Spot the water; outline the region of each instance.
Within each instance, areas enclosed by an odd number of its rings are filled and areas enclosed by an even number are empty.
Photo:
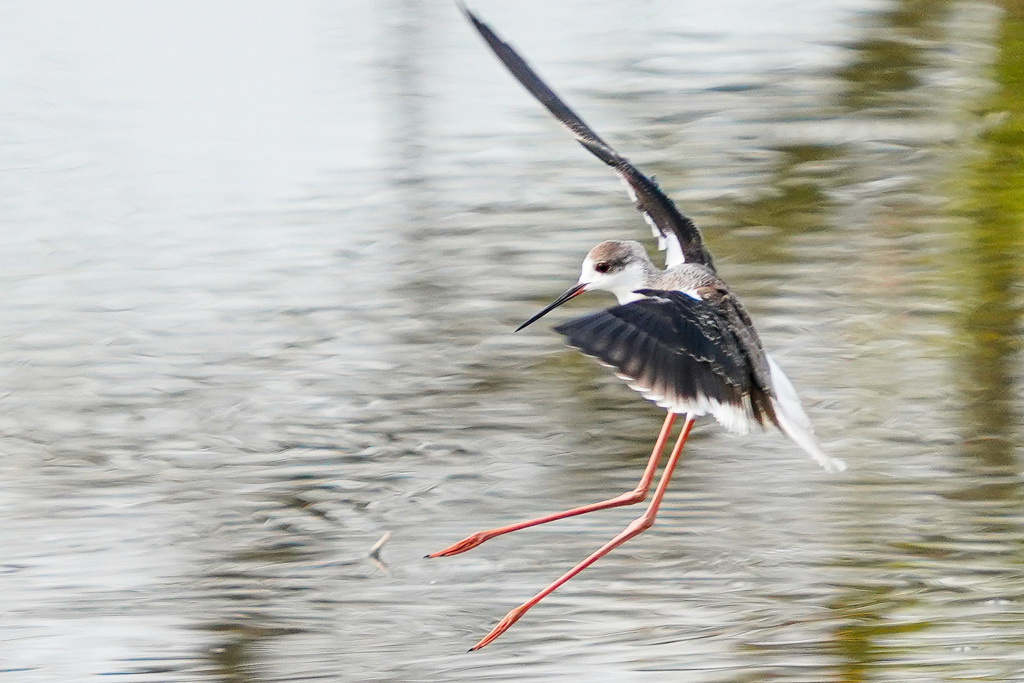
[[[579,148],[509,79],[449,3],[350,0],[344,3],[6,3],[0,10],[0,368],[0,580],[0,672],[10,681],[427,681],[847,681],[1024,680],[1022,511],[1020,122],[1021,16],[1013,3],[838,0],[801,2],[480,3],[475,8],[515,43],[599,132],[657,179],[703,227],[722,274],[743,297],[767,345],[797,385],[827,447],[851,465],[843,476],[827,475],[780,435],[732,437],[711,424],[697,427],[655,527],[558,590],[485,651],[464,653],[504,614],[613,535],[639,512],[622,508],[509,535],[456,558],[421,559],[474,530],[598,500],[633,488],[663,416],[595,364],[565,349],[543,323],[513,336],[515,326],[574,280],[582,254],[598,240],[647,234],[613,175]],[[553,314],[553,322],[608,302],[595,294]],[[378,562],[367,552],[387,532]]]

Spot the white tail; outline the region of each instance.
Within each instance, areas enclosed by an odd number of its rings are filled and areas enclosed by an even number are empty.
[[[775,396],[773,400],[773,405],[778,423],[784,433],[807,452],[825,469],[832,472],[843,472],[847,467],[846,463],[825,453],[815,434],[809,418],[803,409],[795,387],[771,356],[766,354],[771,374]]]

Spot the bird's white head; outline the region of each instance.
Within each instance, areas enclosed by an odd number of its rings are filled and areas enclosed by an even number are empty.
[[[519,326],[518,331],[538,320],[552,310],[586,291],[603,290],[613,293],[621,305],[641,299],[643,295],[637,294],[635,290],[649,287],[657,276],[657,269],[650,260],[641,244],[634,241],[613,241],[605,241],[595,247],[586,255],[578,283],[569,289],[541,311]]]
[[[590,250],[583,262],[579,283],[585,291],[596,290],[608,291],[615,295],[619,303],[623,304],[643,298],[635,291],[649,286],[656,275],[656,269],[641,244],[634,241],[609,240],[601,243]]]

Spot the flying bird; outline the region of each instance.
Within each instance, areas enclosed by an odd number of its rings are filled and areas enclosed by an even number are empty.
[[[609,145],[551,90],[522,57],[464,5],[459,8],[505,67],[591,153],[613,169],[624,182],[631,198],[651,228],[661,250],[665,252],[665,269],[656,267],[639,241],[609,240],[594,246],[585,257],[578,282],[515,330],[519,331],[566,302],[588,291],[603,290],[615,295],[618,305],[555,326],[569,345],[611,367],[630,387],[668,411],[643,475],[634,490],[608,500],[474,534],[428,557],[459,554],[499,535],[564,518],[645,500],[677,415],[686,416],[646,511],[615,537],[525,603],[510,611],[472,650],[488,645],[546,596],[614,548],[651,527],[695,418],[710,415],[731,432],[744,433],[755,427],[780,429],[828,471],[842,471],[846,464],[824,452],[791,381],[763,348],[752,320],[733,291],[719,277],[698,227],[678,209],[652,178],[644,174]]]

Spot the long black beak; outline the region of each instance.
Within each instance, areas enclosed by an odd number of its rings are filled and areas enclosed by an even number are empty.
[[[585,291],[586,284],[579,283],[570,288],[550,304],[518,327],[515,331],[515,333],[525,328],[559,306],[565,303],[571,299],[581,294]]]

